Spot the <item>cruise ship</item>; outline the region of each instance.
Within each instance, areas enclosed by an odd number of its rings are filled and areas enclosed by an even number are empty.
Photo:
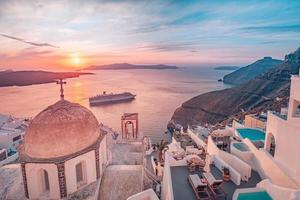
[[[107,94],[104,90],[103,94],[94,96],[95,97],[90,97],[89,100],[90,105],[97,105],[113,103],[120,102],[129,101],[134,100],[136,95],[133,94],[129,92],[120,93],[116,93],[116,94],[113,93]]]

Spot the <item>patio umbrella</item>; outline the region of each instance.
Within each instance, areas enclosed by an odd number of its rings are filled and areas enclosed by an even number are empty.
[[[202,159],[200,157],[194,154],[191,154],[186,156],[186,160],[190,160],[194,158],[198,159]]]
[[[205,165],[205,161],[200,158],[199,156],[193,154],[191,155],[187,155],[186,157],[186,161],[196,164],[201,165]]]
[[[233,136],[233,132],[232,134],[231,130],[227,129],[217,129],[219,130],[215,130],[209,134],[211,135],[211,136],[215,138],[219,138]]]
[[[211,159],[210,155],[207,155],[205,161],[204,171],[209,172],[210,172],[210,167]]]

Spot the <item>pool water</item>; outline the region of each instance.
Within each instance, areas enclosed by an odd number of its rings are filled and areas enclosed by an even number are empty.
[[[16,151],[9,151],[8,153],[8,157],[9,157],[17,153]]]
[[[244,152],[249,151],[249,150],[248,146],[244,143],[233,143],[233,146],[237,149]]]
[[[263,131],[256,129],[243,128],[241,129],[237,129],[238,132],[241,137],[246,138],[247,138],[252,141],[262,141],[260,140],[264,141],[265,139],[265,133]]]
[[[239,194],[237,200],[272,200],[272,199],[266,191],[260,191],[262,192],[257,192],[241,193]]]

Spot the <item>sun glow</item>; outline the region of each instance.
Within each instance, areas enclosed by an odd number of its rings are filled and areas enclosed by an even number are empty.
[[[71,66],[77,67],[81,67],[83,63],[83,59],[79,53],[74,53],[70,55],[70,63],[73,65]]]

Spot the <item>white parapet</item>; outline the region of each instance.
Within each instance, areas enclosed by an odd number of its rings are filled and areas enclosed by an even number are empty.
[[[1,161],[0,162],[0,167],[7,164],[11,163],[19,158],[19,154],[17,151],[16,153],[12,155]]]
[[[253,153],[253,157],[258,166],[256,166],[260,175],[263,177],[268,178],[275,184],[283,187],[294,188],[298,188],[298,186],[292,178],[287,174],[285,170],[284,170],[280,167],[272,156],[264,149],[257,149],[249,139],[244,139],[244,141],[247,145],[252,153]]]
[[[262,180],[259,184],[258,182],[257,187],[262,188],[271,196],[273,200],[283,200],[281,199],[290,200],[296,200],[300,199],[300,190],[282,187],[274,184],[268,179],[264,179],[266,180]]]
[[[154,189],[150,189],[143,191],[132,196],[126,199],[129,200],[159,200],[159,199],[153,190]]]

